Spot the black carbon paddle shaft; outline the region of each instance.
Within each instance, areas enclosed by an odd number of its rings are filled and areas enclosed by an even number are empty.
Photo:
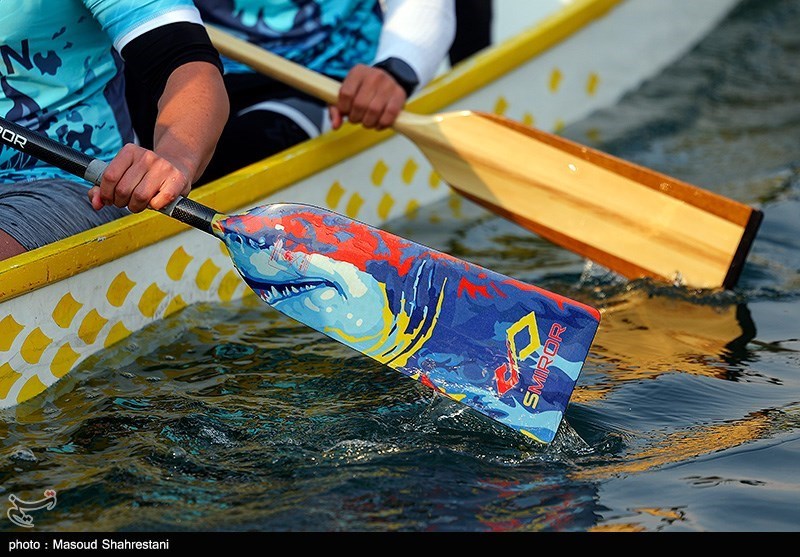
[[[107,163],[56,141],[42,134],[0,117],[0,143],[82,178],[95,185],[99,185]],[[210,208],[180,195],[177,199],[159,211],[186,224],[213,235],[211,224],[217,212]]]

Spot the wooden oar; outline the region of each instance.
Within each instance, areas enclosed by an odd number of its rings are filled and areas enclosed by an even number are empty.
[[[472,111],[462,111],[431,115],[420,115],[404,111],[392,127],[414,143],[451,188],[471,200],[561,246],[594,261],[630,279],[646,277],[694,288],[732,288],[736,285],[763,215],[759,210],[717,194],[554,135],[496,115]],[[337,100],[340,83],[213,27],[208,26],[210,38],[221,53],[333,105]]]
[[[262,300],[285,314],[475,410],[538,441],[548,443],[554,438],[600,322],[598,310],[316,206],[280,203],[257,207],[237,215],[225,215],[182,196],[161,212],[223,240],[241,277]],[[107,164],[0,117],[0,139],[2,143],[98,185]]]

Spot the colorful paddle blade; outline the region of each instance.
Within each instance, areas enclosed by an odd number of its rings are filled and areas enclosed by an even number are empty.
[[[555,436],[599,324],[599,313],[593,308],[329,211],[301,204],[271,204],[234,215],[220,215],[213,221],[213,232],[224,241],[241,276],[264,301],[281,312],[487,416],[541,442],[549,443]]]

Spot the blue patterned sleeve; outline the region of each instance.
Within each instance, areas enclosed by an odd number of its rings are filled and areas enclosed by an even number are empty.
[[[169,23],[188,22],[202,24],[202,20],[192,0],[83,0],[85,5],[112,40],[115,48],[119,52],[132,40],[148,31]]]

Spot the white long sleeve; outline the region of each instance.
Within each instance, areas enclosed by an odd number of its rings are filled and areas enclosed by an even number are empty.
[[[456,25],[454,0],[383,0],[385,20],[375,59],[376,63],[393,56],[407,62],[419,77],[421,88],[434,78],[441,64],[445,59],[455,36]]]

